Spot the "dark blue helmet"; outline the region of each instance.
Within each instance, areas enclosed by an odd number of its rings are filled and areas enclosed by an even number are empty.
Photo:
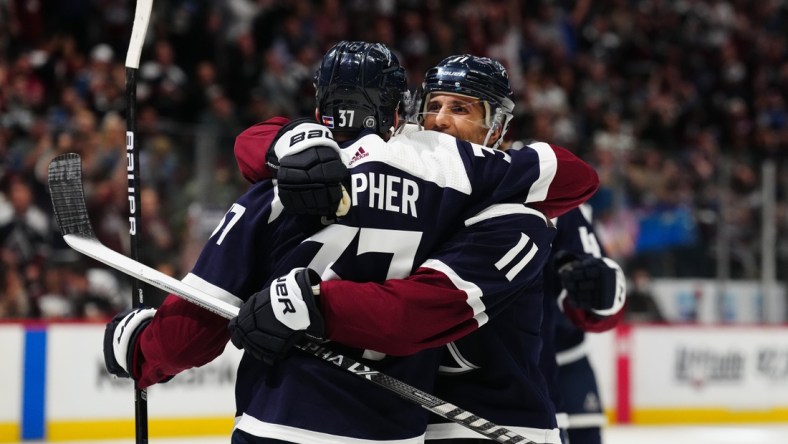
[[[510,86],[508,75],[503,65],[493,59],[466,54],[447,57],[426,73],[421,92],[421,113],[425,112],[431,93],[450,93],[463,95],[476,98],[484,102],[486,111],[485,124],[489,128],[488,139],[498,128],[502,130],[500,136],[494,145],[495,148],[500,144],[513,116],[514,103],[513,99],[514,95]]]
[[[377,43],[355,42],[342,41],[331,48],[323,58],[314,78],[317,105],[320,121],[335,132],[356,132],[365,128],[373,129],[378,135],[386,134],[394,124],[398,107],[407,88],[406,75],[397,58],[385,45]]]

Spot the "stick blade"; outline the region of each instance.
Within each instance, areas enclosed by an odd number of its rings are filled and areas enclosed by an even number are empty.
[[[74,234],[86,237],[96,237],[90,222],[85,204],[82,180],[82,172],[81,157],[75,153],[66,153],[56,157],[49,163],[48,176],[50,194],[57,223],[62,235]]]

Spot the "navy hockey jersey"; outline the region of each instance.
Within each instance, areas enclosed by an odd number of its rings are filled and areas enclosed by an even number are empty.
[[[553,151],[529,150],[514,156],[465,143],[438,133],[424,132],[392,139],[388,144],[370,133],[343,148],[350,160],[353,205],[347,216],[323,229],[318,220],[294,217],[283,211],[270,182],[260,182],[233,204],[209,240],[192,272],[183,280],[225,300],[239,302],[295,266],[308,266],[322,272],[321,300],[330,339],[357,347],[356,355],[375,360],[372,367],[430,392],[441,349],[427,347],[446,343],[473,330],[510,304],[503,297],[524,290],[536,279],[542,267],[528,266],[544,261],[552,233],[543,216],[519,203],[545,195],[557,165]],[[245,355],[239,370],[236,394],[240,428],[251,434],[295,442],[376,442],[384,440],[406,443],[421,441],[426,425],[426,412],[337,367],[296,353],[271,368]],[[193,366],[202,365],[221,353],[229,337],[224,319],[169,296],[141,338],[135,360],[140,386],[147,386]],[[447,301],[456,309],[442,314],[447,318],[418,343],[424,350],[403,358],[384,356],[381,352],[408,354],[413,350],[388,350],[386,341],[351,341],[355,327],[383,326],[381,336],[404,329],[421,310],[434,310]],[[410,294],[409,299],[434,300],[405,312],[405,304],[387,303],[385,291],[344,294],[331,290],[331,284],[342,283],[336,278],[378,282],[419,273],[430,269],[421,285],[438,278],[438,288],[451,288],[444,294]],[[467,256],[467,248],[490,249],[484,260],[466,269],[446,266]],[[481,234],[452,244],[450,236],[468,226],[479,226]],[[495,222],[511,216],[519,230],[495,231]],[[482,275],[489,271],[500,276],[488,284]],[[439,245],[447,245],[444,256],[431,256]],[[595,178],[595,174],[581,168],[582,178]],[[507,282],[508,293],[499,283]]]
[[[611,329],[619,322],[623,315],[623,309],[608,316],[601,316],[588,310],[581,310],[565,302],[560,278],[553,266],[549,266],[545,273],[545,293],[544,346],[541,359],[541,366],[549,385],[551,395],[559,412],[563,412],[563,403],[558,386],[559,382],[557,366],[567,359],[579,359],[586,355],[583,346],[586,332],[599,332]],[[560,217],[556,221],[557,234],[553,243],[553,253],[564,250],[580,254],[590,254],[596,257],[605,257],[605,251],[597,239],[593,226],[590,205],[584,204]],[[623,273],[618,273],[619,291],[623,292],[624,280]]]

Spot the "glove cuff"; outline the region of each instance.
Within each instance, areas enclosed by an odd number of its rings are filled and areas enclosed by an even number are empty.
[[[142,331],[151,321],[156,312],[155,308],[145,308],[130,312],[127,316],[123,318],[115,330],[113,337],[113,348],[114,356],[119,366],[131,377],[133,377],[132,368],[135,346],[138,336]]]
[[[283,134],[301,123],[314,122],[307,118],[298,118],[282,124],[272,139],[268,148],[266,151],[265,162],[267,169],[272,172],[273,178],[276,178],[280,165],[279,158],[276,153],[274,148],[276,144],[282,136]]]
[[[317,302],[313,282],[320,283],[320,277],[314,270],[302,268],[295,268],[289,273],[273,282],[270,288],[270,298],[275,317],[281,323],[291,330],[300,330],[319,335],[324,331],[323,320]]]
[[[308,119],[298,119],[287,124],[280,129],[273,143],[272,148],[268,152],[269,157],[272,152],[276,159],[278,169],[278,161],[287,156],[299,153],[311,147],[318,146],[327,146],[339,152],[340,150],[339,146],[333,138],[331,131],[326,127]],[[274,160],[267,156],[267,163],[272,164]]]
[[[305,277],[307,281],[306,285],[310,287],[311,292],[304,297],[305,302],[310,314],[310,324],[306,331],[306,336],[313,340],[321,342],[325,342],[325,321],[323,317],[320,302],[320,283],[322,280],[317,272],[309,268]]]
[[[626,301],[626,280],[622,269],[615,261],[606,257],[601,258],[607,266],[615,272],[615,293],[612,306],[606,309],[592,309],[592,312],[600,316],[611,316],[623,309]]]

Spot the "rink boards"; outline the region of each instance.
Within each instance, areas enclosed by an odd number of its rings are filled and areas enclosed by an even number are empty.
[[[6,361],[0,367],[0,442],[46,439],[53,441],[126,438],[134,436],[134,390],[130,380],[115,378],[107,373],[103,365],[102,345],[104,324],[54,323],[47,325],[0,324],[0,352]],[[165,384],[152,387],[148,392],[149,429],[151,437],[229,435],[233,427],[235,370],[242,354],[230,345],[222,356],[203,368],[189,370]]]
[[[611,422],[642,424],[747,422],[788,422],[788,327],[708,326],[639,326],[592,336],[587,343],[600,385],[602,399]],[[128,438],[134,435],[134,408],[132,383],[109,376],[104,369],[102,353],[103,324],[59,323],[45,325],[2,323],[0,327],[0,354],[4,361],[0,369],[0,442],[46,439],[53,441]],[[148,394],[150,437],[229,435],[234,417],[233,386],[240,353],[230,345],[221,357],[207,366],[184,373],[167,384],[151,388]]]
[[[590,336],[587,342],[592,362],[596,370],[602,398],[611,422],[642,424],[726,423],[731,422],[788,422],[788,326],[761,326],[637,325],[619,327],[616,331]]]

